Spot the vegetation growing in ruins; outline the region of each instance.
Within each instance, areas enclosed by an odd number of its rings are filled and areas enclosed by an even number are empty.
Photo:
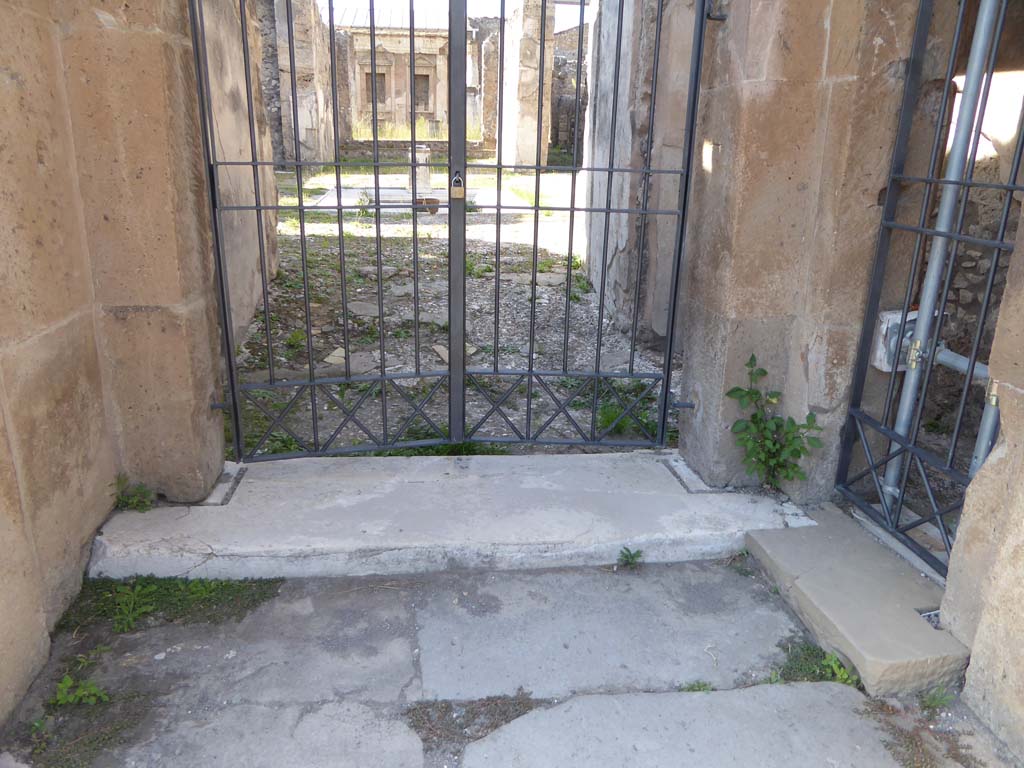
[[[643,555],[643,551],[639,549],[633,550],[624,546],[620,551],[618,556],[617,563],[618,567],[636,570],[642,565]]]
[[[130,479],[124,474],[119,474],[115,480],[114,487],[116,492],[115,509],[120,510],[131,510],[143,512],[147,511],[153,507],[155,502],[155,493],[143,483],[131,483]]]
[[[146,576],[124,582],[105,578],[86,580],[78,597],[58,623],[58,630],[73,631],[110,620],[116,632],[130,631],[142,617],[150,615],[168,622],[192,623],[199,622],[217,623],[225,620],[241,618],[253,608],[276,595],[282,579],[250,580],[245,581],[169,578]]]
[[[104,690],[91,680],[76,681],[70,674],[65,674],[57,685],[55,694],[50,703],[56,706],[64,706],[82,704],[91,705],[109,701],[109,696]]]
[[[767,370],[758,366],[756,355],[752,354],[745,365],[748,372],[749,387],[733,387],[726,393],[727,397],[737,400],[742,409],[753,408],[748,417],[737,419],[731,427],[737,443],[746,452],[743,462],[749,475],[756,475],[764,485],[777,490],[782,481],[807,478],[798,463],[814,448],[821,448],[822,442],[811,433],[821,430],[813,413],[808,413],[803,424],[790,417],[784,418],[774,412],[781,399],[781,392],[760,390],[757,383],[768,375]]]
[[[686,685],[680,686],[679,691],[682,692],[713,692],[715,689],[711,683],[702,680],[698,680]]]
[[[945,686],[939,685],[921,694],[919,701],[921,708],[929,718],[933,717],[940,711],[947,708],[954,701],[954,695],[947,690]]]
[[[834,682],[859,688],[860,678],[846,667],[836,654],[828,653],[816,646],[805,642],[788,645],[787,650],[787,659],[778,671],[778,679],[785,682]]]

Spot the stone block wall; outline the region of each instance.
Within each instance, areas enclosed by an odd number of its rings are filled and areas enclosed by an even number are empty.
[[[1024,680],[1019,673],[1020,649],[1024,647],[1024,486],[1020,480],[1024,467],[1024,259],[1016,258],[1011,262],[989,363],[992,376],[998,383],[1002,430],[992,453],[969,486],[953,552],[941,612],[942,620],[957,638],[973,649],[963,694],[966,701],[1020,758],[1024,759]],[[1024,247],[1024,230],[1017,236],[1017,251]]]
[[[745,383],[743,364],[753,352],[769,372],[768,386],[781,390],[783,413],[800,417],[812,410],[823,428],[824,447],[804,462],[810,479],[786,489],[801,499],[826,498],[832,489],[871,264],[873,258],[917,5],[910,0],[859,0],[839,4],[818,0],[790,0],[769,4],[732,2],[727,23],[709,25],[687,256],[681,309],[682,394],[697,406],[681,416],[681,451],[708,482],[717,485],[750,483],[728,427],[740,415],[736,404],[723,395],[732,386]]]
[[[220,361],[206,191],[191,44],[184,0],[162,0],[130,6],[94,0],[51,2],[1,0],[0,14],[10,38],[0,50],[0,101],[12,107],[0,113],[0,135],[5,171],[0,177],[0,413],[0,575],[6,588],[0,602],[0,718],[5,718],[46,657],[49,631],[78,589],[93,533],[111,511],[114,480],[120,471],[174,500],[187,501],[203,497],[222,470],[223,421],[209,406],[218,391]]]

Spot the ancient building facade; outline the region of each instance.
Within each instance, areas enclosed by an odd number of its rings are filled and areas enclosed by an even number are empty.
[[[427,141],[447,138],[449,50],[447,20],[416,18],[414,51],[410,51],[408,12],[378,12],[372,36],[377,48],[371,53],[371,33],[368,9],[339,6],[336,10],[333,57],[336,92],[332,94],[330,30],[315,0],[292,0],[293,26],[289,37],[285,0],[259,0],[257,7],[260,37],[260,84],[273,146],[273,157],[279,162],[295,161],[294,113],[297,107],[300,151],[304,161],[333,161],[335,133],[333,109],[337,109],[337,143],[372,139],[372,120],[376,114],[379,138],[405,140],[414,105],[418,138]],[[582,137],[586,92],[585,82],[581,90],[583,103],[577,111],[575,100],[579,34],[572,29],[554,33],[554,4],[550,4],[544,25],[540,24],[540,2],[511,0],[507,3],[504,36],[504,82],[500,82],[501,31],[499,18],[477,16],[468,20],[466,75],[467,141],[497,151],[498,91],[503,88],[503,161],[510,164],[532,164],[536,159],[538,116],[541,123],[543,161],[549,144],[570,147],[574,133]],[[540,26],[545,27],[544,62],[540,62]],[[541,105],[538,101],[541,79],[544,90]],[[290,73],[294,47],[295,77]],[[584,31],[584,57],[588,38]]]
[[[316,0],[259,0],[261,5],[259,15],[263,52],[260,57],[264,67],[260,82],[270,121],[275,159],[292,162],[296,160],[296,114],[297,118],[298,150],[302,161],[329,162],[334,158],[331,64],[331,33],[321,16]],[[290,31],[286,11],[291,6],[292,23]],[[271,69],[276,59],[277,71]]]
[[[587,73],[587,55],[589,40],[589,26],[585,23],[581,40],[580,27],[574,27],[555,33],[555,52],[552,73],[550,146],[571,153],[575,147],[582,158],[588,100]]]

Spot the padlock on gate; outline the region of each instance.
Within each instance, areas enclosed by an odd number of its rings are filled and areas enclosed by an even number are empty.
[[[465,186],[461,175],[457,170],[451,179],[450,192],[450,199],[465,199]]]

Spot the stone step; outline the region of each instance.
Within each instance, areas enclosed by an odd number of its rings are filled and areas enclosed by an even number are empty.
[[[960,681],[970,652],[947,631],[935,627],[921,614],[939,609],[943,590],[831,503],[807,510],[818,525],[782,531],[751,531],[746,537],[748,549],[776,582],[782,594],[823,648],[836,653],[856,669],[866,690],[873,695],[914,693],[940,685],[951,686]]]
[[[525,569],[614,563],[622,546],[643,550],[644,562],[672,562],[725,557],[741,551],[747,531],[814,524],[795,506],[755,494],[710,492],[673,452],[643,451],[617,454],[307,459],[251,464],[228,503],[222,506],[165,506],[143,513],[128,511],[113,514],[95,539],[89,574],[122,578],[143,574],[220,578],[385,575],[463,568]]]

